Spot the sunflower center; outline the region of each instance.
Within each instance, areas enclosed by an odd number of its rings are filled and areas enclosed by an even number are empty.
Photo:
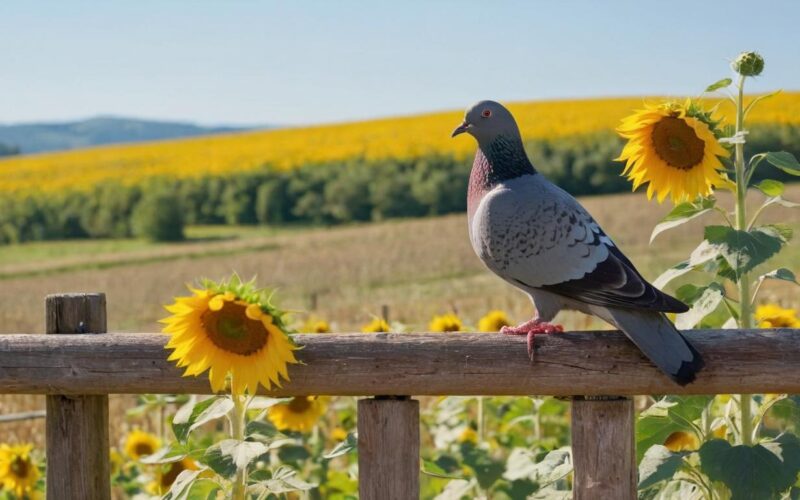
[[[311,405],[311,398],[307,397],[294,397],[288,405],[289,410],[294,413],[302,413],[309,409]]]
[[[16,457],[10,464],[10,470],[13,474],[19,478],[25,478],[28,476],[29,468],[29,462],[20,457]]]
[[[236,303],[226,301],[219,311],[205,310],[201,316],[201,322],[210,340],[218,347],[229,352],[245,356],[255,353],[267,344],[268,333],[261,321],[248,318],[245,313],[246,306]]]
[[[662,160],[672,167],[682,170],[689,170],[703,161],[705,143],[697,136],[693,128],[688,125],[682,118],[667,116],[658,121],[653,127],[652,138],[655,151]]]
[[[135,444],[135,453],[140,456],[145,456],[154,453],[153,446],[148,443],[143,442]]]

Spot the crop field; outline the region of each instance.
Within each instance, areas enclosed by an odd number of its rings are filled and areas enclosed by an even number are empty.
[[[161,306],[185,291],[184,285],[200,277],[220,278],[235,270],[243,276],[257,276],[260,283],[277,288],[281,305],[301,312],[295,316],[300,323],[310,316],[328,320],[336,332],[356,331],[389,305],[390,318],[416,330],[425,330],[431,316],[454,311],[473,329],[480,317],[491,309],[503,309],[513,321],[524,321],[533,311],[527,299],[484,269],[469,247],[464,214],[443,217],[396,221],[323,229],[272,230],[259,228],[202,227],[189,230],[190,241],[176,244],[154,244],[136,240],[68,242],[40,242],[0,247],[0,333],[43,331],[43,299],[46,294],[73,291],[106,291],[110,331],[159,331],[158,319],[166,315]],[[691,222],[680,229],[660,235],[654,248],[648,244],[650,230],[669,208],[648,202],[639,194],[588,197],[581,201],[650,280],[684,257],[701,235],[700,221]],[[788,307],[800,306],[790,284],[771,286],[768,299]],[[766,215],[766,220],[784,221],[800,231],[800,215],[797,211],[773,206]],[[561,320],[569,329],[604,328],[603,323],[581,315],[562,314]],[[779,264],[792,269],[800,269],[800,253],[789,250],[780,255]],[[20,410],[16,397],[0,398],[6,411]],[[800,184],[787,188],[787,199],[800,199]],[[313,296],[317,308],[310,311]]]
[[[389,159],[408,159],[440,154],[462,158],[472,154],[474,147],[470,140],[450,140],[449,133],[463,117],[462,110],[421,115],[319,126],[239,133],[229,135],[129,145],[90,148],[69,152],[33,155],[0,160],[0,193],[49,193],[86,190],[103,181],[119,181],[127,185],[136,185],[153,176],[181,179],[249,172],[269,165],[282,170],[289,170],[303,165],[340,162],[356,159],[372,162]],[[524,140],[559,138],[611,130],[631,111],[656,98],[639,97],[514,103],[508,107],[517,117]],[[748,119],[753,124],[764,123],[784,125],[800,125],[800,93],[787,92],[763,101]],[[720,112],[732,117],[730,103],[722,102]]]

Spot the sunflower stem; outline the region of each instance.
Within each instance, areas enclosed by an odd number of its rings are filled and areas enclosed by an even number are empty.
[[[738,141],[735,145],[735,156],[734,163],[736,175],[736,230],[744,231],[748,230],[746,210],[747,175],[744,158],[744,141]],[[753,327],[750,297],[750,278],[749,273],[739,274],[737,269],[739,298],[739,327],[743,329],[749,329]],[[741,428],[740,435],[741,444],[750,445],[752,441],[752,426],[751,403],[751,394],[739,394],[740,424]],[[744,129],[744,87],[745,75],[740,75],[737,86],[738,90],[738,97],[736,101],[736,133],[738,137]]]
[[[246,396],[238,394],[231,394],[234,405],[231,417],[231,432],[233,440],[243,441],[245,432]],[[238,468],[234,480],[231,499],[235,500],[245,500],[246,496],[247,480],[247,467]]]

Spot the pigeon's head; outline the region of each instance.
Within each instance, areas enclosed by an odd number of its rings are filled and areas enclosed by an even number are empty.
[[[519,138],[519,130],[513,116],[504,106],[497,102],[489,100],[485,100],[477,103],[466,110],[464,121],[452,132],[451,138],[466,132],[475,137],[479,144],[489,144],[500,135],[512,138]]]

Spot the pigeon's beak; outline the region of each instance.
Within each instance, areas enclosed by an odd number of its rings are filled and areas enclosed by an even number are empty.
[[[451,135],[451,138],[461,134],[467,131],[470,125],[470,124],[466,122],[466,120],[461,124],[455,128]]]

